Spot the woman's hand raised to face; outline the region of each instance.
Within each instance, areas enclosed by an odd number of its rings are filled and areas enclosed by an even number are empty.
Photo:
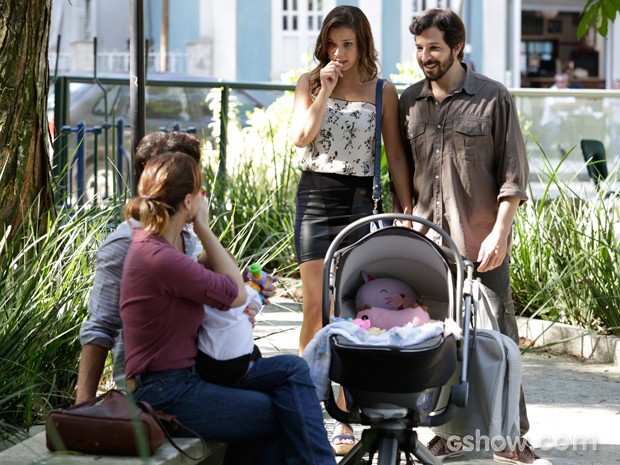
[[[210,228],[209,224],[210,222],[209,211],[209,207],[208,202],[206,198],[206,193],[203,189],[200,194],[199,199],[200,202],[198,210],[195,217],[193,221],[194,227],[197,232],[201,230],[207,232]]]
[[[330,61],[320,72],[321,87],[327,91],[330,96],[337,83],[340,76],[342,76],[341,67],[342,69],[342,64],[338,62],[334,61]]]

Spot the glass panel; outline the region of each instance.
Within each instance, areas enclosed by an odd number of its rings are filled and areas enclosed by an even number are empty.
[[[171,119],[177,121],[185,121],[189,120],[189,115],[187,111],[187,95],[184,88],[172,87],[147,86],[145,99],[146,101],[146,113],[148,118],[165,119]]]
[[[312,0],[308,0],[308,12],[310,12],[314,11],[314,1]]]
[[[283,0],[283,8],[282,6],[283,11],[287,11],[288,9],[288,0]]]
[[[314,22],[314,18],[313,16],[309,16],[308,19],[308,28],[310,31],[314,30],[314,25],[313,27]]]
[[[110,106],[110,102],[115,102],[121,86],[110,86],[107,90],[107,108],[106,107],[106,98],[102,93],[102,97],[96,101],[92,108],[92,114],[98,116],[110,118],[110,114],[118,112],[117,104],[113,103]],[[86,84],[70,82],[70,98],[74,99],[76,95],[85,94],[85,92],[80,92],[82,88],[87,89],[91,86]],[[93,118],[88,118],[76,111],[73,111],[71,115],[73,119],[82,120],[90,124],[94,124]],[[51,108],[48,104],[48,111],[53,109],[53,102]],[[124,113],[122,115],[116,114],[117,117],[126,116]],[[107,109],[108,115],[105,112]]]
[[[283,16],[283,20],[282,29],[286,31],[287,29],[288,31],[288,18],[287,16]]]
[[[294,11],[298,11],[298,0],[293,0],[292,5],[293,5],[292,8]]]
[[[293,21],[292,26],[292,30],[298,30],[298,26],[297,17],[298,19],[297,15],[294,15],[292,19]]]

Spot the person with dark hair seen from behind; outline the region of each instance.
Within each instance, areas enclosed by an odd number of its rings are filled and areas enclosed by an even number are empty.
[[[136,401],[146,401],[155,409],[177,417],[180,423],[207,439],[228,443],[226,464],[283,464],[334,465],[336,461],[325,431],[321,409],[307,363],[297,355],[282,355],[258,359],[234,388],[204,381],[196,369],[197,335],[204,318],[204,306],[209,305],[222,311],[244,304],[247,297],[244,281],[234,258],[222,245],[211,229],[206,194],[201,188],[201,169],[194,159],[184,153],[165,153],[152,158],[146,165],[139,182],[138,193],[125,207],[125,217],[133,220],[132,241],[125,259],[121,281],[120,304],[126,353],[125,368],[128,388]],[[187,224],[191,224],[208,260],[208,266],[197,262],[186,255],[173,244]],[[179,429],[174,434],[188,434]]]
[[[300,336],[300,354],[322,325],[322,280],[325,255],[330,244],[339,232],[353,221],[372,214],[373,210],[372,189],[374,158],[382,155],[375,152],[375,136],[376,112],[382,111],[382,131],[388,163],[398,195],[411,213],[408,166],[398,131],[398,100],[396,88],[391,82],[385,82],[382,89],[383,108],[376,108],[375,101],[378,69],[376,52],[369,22],[363,12],[355,6],[336,6],[325,16],[314,50],[314,57],[318,64],[312,71],[301,76],[296,85],[291,135],[294,145],[304,149],[301,162],[302,172],[297,193],[296,216],[294,237],[303,290],[303,318]],[[337,422],[334,432],[333,448],[338,455],[345,455],[354,445],[353,431],[349,425]],[[338,402],[341,409],[345,407],[341,389]],[[359,236],[369,232],[360,230]],[[353,233],[348,239],[355,240]]]
[[[430,9],[414,19],[409,28],[415,39],[417,60],[426,78],[406,89],[400,97],[400,118],[403,141],[413,166],[413,213],[438,225],[450,235],[463,255],[475,264],[475,274],[488,289],[494,312],[502,332],[518,343],[519,338],[510,284],[509,262],[513,219],[520,204],[527,200],[526,192],[529,170],[523,139],[513,98],[505,86],[471,70],[462,60],[466,36],[464,24],[457,14],[447,9]],[[499,463],[550,465],[548,460],[539,458],[525,439],[521,438],[516,448],[494,451],[494,460]],[[460,450],[451,448],[446,438],[435,436],[428,445],[433,455],[444,458],[460,454]],[[527,433],[529,426],[525,402],[521,391],[520,408],[520,435]],[[437,234],[422,228],[436,242],[442,241]]]
[[[120,283],[124,261],[131,241],[132,226],[140,224],[133,219],[120,224],[118,228],[107,237],[98,251],[94,283],[89,304],[89,315],[82,325],[80,336],[82,347],[78,376],[76,404],[96,396],[98,387],[109,350],[113,348],[113,376],[117,389],[126,390],[126,384],[124,370],[124,348],[122,326],[119,310]],[[196,136],[180,132],[155,132],[145,136],[141,141],[134,157],[134,170],[139,180],[146,163],[152,158],[166,152],[181,152],[189,155],[199,164],[201,155],[200,142]],[[273,393],[279,384],[286,382],[286,377],[294,373],[297,362],[293,360],[287,365],[282,366],[280,379],[271,376],[268,384],[259,382],[255,379],[246,381],[248,389],[262,390],[267,386]],[[196,238],[188,224],[179,235],[175,247],[190,257],[196,257],[198,248]],[[267,298],[273,295],[274,287],[270,285],[260,292]],[[209,258],[203,254],[200,258],[202,264],[207,264]],[[228,463],[236,463],[239,457],[228,459]],[[251,316],[251,312],[249,307],[246,312]]]
[[[124,260],[131,241],[131,224],[125,221],[104,240],[97,253],[94,282],[88,309],[88,318],[83,322],[80,333],[80,341],[82,348],[78,373],[77,392],[75,402],[79,403],[95,396],[109,351],[113,352],[113,377],[117,389],[125,391],[124,362],[124,348],[122,330],[122,323],[119,313],[119,288]],[[179,152],[187,154],[200,164],[201,157],[200,140],[194,135],[178,131],[168,132],[158,131],[146,135],[140,142],[134,157],[134,173],[139,180],[145,165],[154,156],[168,152]],[[207,257],[201,255],[196,238],[188,224],[183,230],[174,245],[189,256],[196,258],[204,265]],[[250,323],[254,315],[260,309],[253,303],[246,306],[245,312]],[[271,297],[275,290],[275,285],[265,286],[261,293],[266,298]],[[230,321],[229,315],[222,315],[220,320]],[[260,355],[260,351],[256,349],[253,355]],[[200,354],[201,360],[204,360],[204,354]],[[205,312],[211,311],[205,307]]]

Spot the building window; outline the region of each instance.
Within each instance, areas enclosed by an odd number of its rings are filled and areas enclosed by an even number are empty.
[[[321,27],[324,14],[324,5],[322,0],[282,0],[282,31],[300,31],[302,24],[307,24],[306,32],[313,33],[318,33]]]
[[[271,72],[272,79],[278,80],[283,73],[305,66],[310,65],[312,53],[326,14],[336,6],[336,0],[271,0],[272,24],[276,25],[272,29]]]
[[[449,0],[411,0],[411,5],[412,19],[416,17],[425,10],[435,8],[448,8],[453,9],[457,11],[454,4],[457,2]]]
[[[557,40],[523,40],[521,44],[521,69],[526,69],[526,76],[553,76],[556,72]]]

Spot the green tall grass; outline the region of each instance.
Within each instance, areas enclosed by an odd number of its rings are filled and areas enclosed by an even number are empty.
[[[295,253],[293,243],[293,230],[295,214],[295,193],[300,172],[296,150],[290,141],[289,133],[290,111],[292,107],[293,97],[291,92],[287,92],[266,109],[257,109],[249,115],[247,127],[241,128],[234,102],[230,107],[227,126],[228,136],[227,159],[225,176],[218,172],[219,164],[219,123],[213,126],[214,146],[206,145],[204,152],[205,181],[210,197],[210,212],[213,223],[212,227],[232,253],[245,264],[254,261],[260,262],[270,271],[274,269],[282,276],[288,276],[296,273]],[[217,92],[213,97],[212,108],[217,113],[219,106]]]
[[[13,240],[5,242],[0,262],[0,371],[2,375],[0,385],[0,435],[5,436],[39,421],[48,408],[73,398],[73,388],[80,349],[78,338],[79,326],[86,313],[88,296],[91,289],[96,249],[107,231],[107,226],[115,211],[97,208],[70,212],[62,209],[54,221],[50,221],[47,234],[40,238],[33,229],[33,221],[25,221]]]
[[[590,196],[583,196],[571,187],[574,178],[563,182],[559,175],[563,163],[570,155],[570,151],[556,166],[546,159],[541,181],[546,184],[541,198],[527,203],[519,209],[514,229],[513,265],[511,269],[513,289],[516,302],[526,316],[537,316],[553,321],[571,324],[603,333],[620,335],[620,275],[618,271],[620,263],[620,197],[606,194],[612,183],[618,179],[617,173],[612,173],[607,183],[603,183],[601,190]],[[551,192],[557,192],[557,196],[551,197]]]

